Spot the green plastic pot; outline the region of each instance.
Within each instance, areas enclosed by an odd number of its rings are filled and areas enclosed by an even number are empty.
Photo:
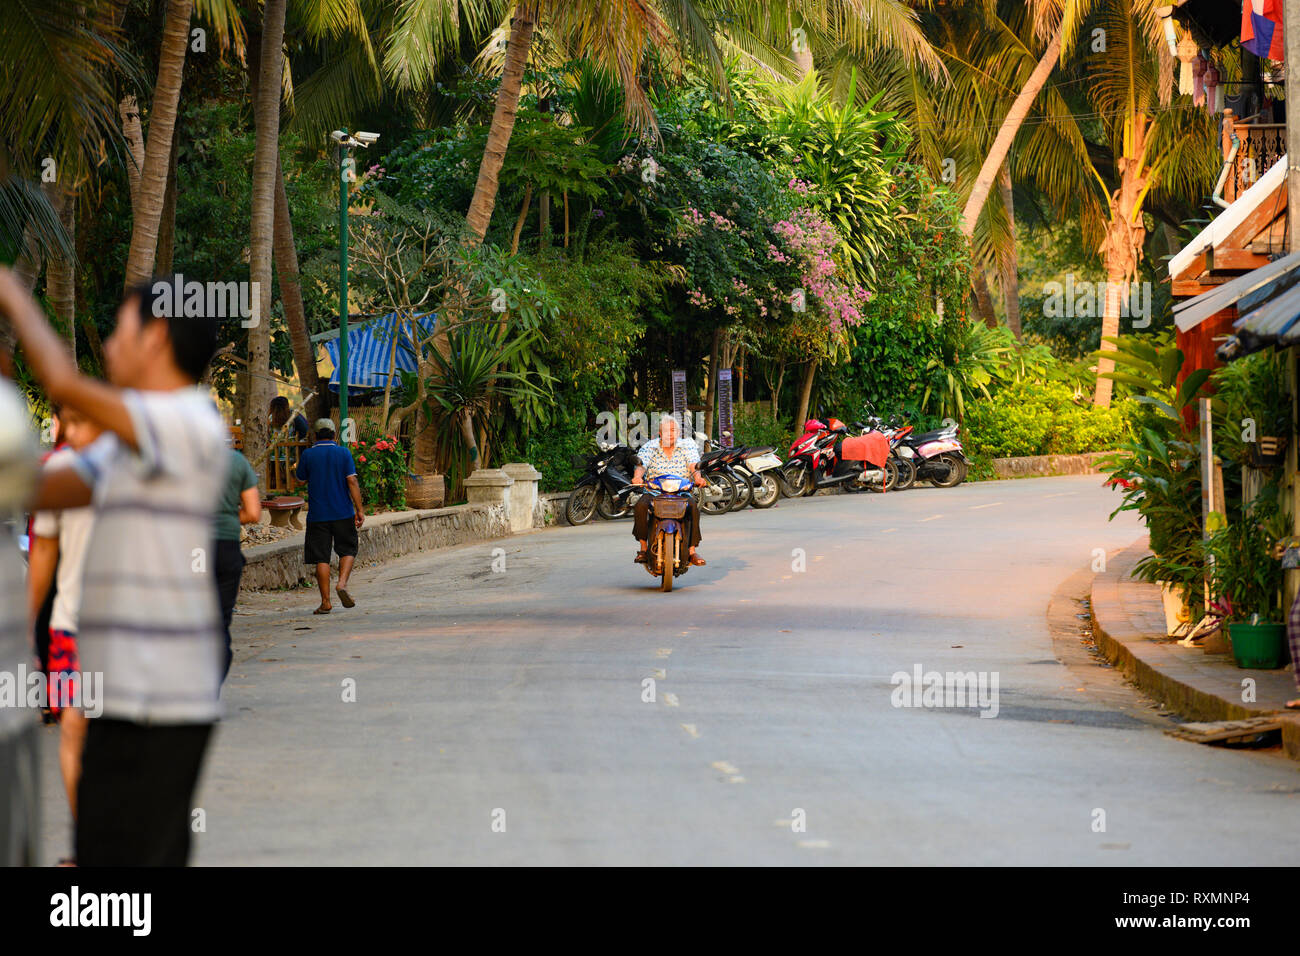
[[[1282,667],[1286,658],[1286,625],[1279,623],[1259,623],[1233,622],[1228,625],[1228,634],[1236,663],[1239,668],[1264,669],[1274,669]]]

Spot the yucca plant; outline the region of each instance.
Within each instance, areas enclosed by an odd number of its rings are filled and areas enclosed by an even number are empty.
[[[437,372],[426,381],[426,401],[432,410],[439,410],[439,445],[445,448],[456,447],[456,435],[461,442],[463,474],[467,475],[480,466],[479,426],[492,424],[480,420],[496,398],[517,401],[548,398],[550,377],[543,372],[510,370],[508,366],[532,345],[537,333],[524,333],[510,337],[501,333],[496,323],[466,323],[447,333],[448,355],[434,349],[428,350]]]

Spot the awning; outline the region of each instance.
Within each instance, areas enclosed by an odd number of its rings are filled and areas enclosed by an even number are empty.
[[[1234,324],[1234,334],[1216,350],[1216,357],[1225,363],[1271,346],[1284,347],[1300,343],[1300,269],[1294,265],[1289,270],[1256,287],[1250,294],[1239,299],[1238,306],[1241,316]],[[1280,261],[1241,278],[1247,278],[1287,260]],[[1300,260],[1300,253],[1285,257],[1289,260]]]
[[[1291,274],[1300,264],[1300,253],[1292,253],[1267,265],[1235,278],[1216,289],[1191,298],[1174,306],[1175,323],[1179,331],[1187,332],[1211,316],[1234,305],[1243,312],[1243,300],[1249,300],[1248,308],[1257,305],[1262,298],[1270,297],[1282,290],[1273,286],[1281,279],[1285,279],[1283,288],[1288,287],[1300,278]]]
[[[381,389],[387,386],[390,360],[394,361],[394,385],[400,371],[414,372],[418,366],[418,355],[414,339],[423,338],[433,333],[437,315],[429,313],[401,322],[397,313],[390,314],[348,326],[348,390]],[[333,367],[328,386],[331,391],[339,392],[339,339],[337,332],[323,343]],[[392,351],[396,338],[396,356]]]

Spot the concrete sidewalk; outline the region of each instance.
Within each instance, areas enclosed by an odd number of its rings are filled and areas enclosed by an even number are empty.
[[[1150,551],[1145,536],[1107,561],[1107,570],[1094,577],[1090,606],[1097,645],[1104,655],[1144,691],[1184,718],[1196,721],[1223,721],[1277,714],[1284,715],[1283,746],[1287,756],[1300,761],[1300,715],[1285,713],[1285,701],[1298,696],[1292,665],[1276,670],[1238,669],[1230,653],[1210,654],[1199,648],[1184,647],[1167,637],[1159,587],[1130,577],[1133,567]],[[1254,701],[1244,701],[1246,677],[1254,681]]]

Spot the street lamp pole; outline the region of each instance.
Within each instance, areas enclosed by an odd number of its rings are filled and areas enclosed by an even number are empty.
[[[348,218],[349,180],[355,177],[355,161],[350,157],[348,143],[343,141],[340,145],[340,208],[339,213],[340,235],[340,284],[339,391],[340,439],[348,416],[348,306],[347,302],[348,282]]]
[[[348,391],[349,377],[348,354],[348,222],[349,184],[356,181],[355,160],[350,156],[349,149],[355,147],[367,148],[379,139],[379,134],[366,132],[351,134],[341,130],[337,130],[330,134],[339,149],[340,240],[339,351],[339,381],[340,437],[342,441],[348,417]]]

